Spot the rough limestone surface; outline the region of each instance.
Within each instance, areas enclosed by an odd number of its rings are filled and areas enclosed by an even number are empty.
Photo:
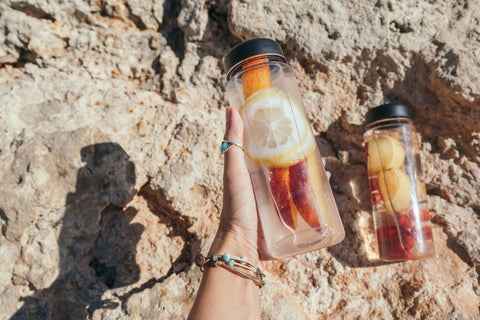
[[[222,159],[218,151],[224,128],[224,108],[228,104],[222,58],[229,49],[244,39],[269,36],[279,42],[297,78],[307,114],[332,177],[330,181],[347,235],[342,244],[273,263],[267,272],[267,285],[260,291],[262,319],[480,319],[480,5],[479,1],[293,0],[258,1],[143,0],[67,1],[5,0],[0,2],[0,319],[185,319],[196,295],[201,273],[193,264],[196,252],[209,249],[222,207]],[[421,154],[438,258],[389,264],[378,261],[362,140],[364,116],[368,109],[391,100],[410,104],[421,141]]]

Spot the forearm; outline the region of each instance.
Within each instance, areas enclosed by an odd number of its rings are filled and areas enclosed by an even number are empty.
[[[197,297],[189,315],[189,320],[204,319],[239,319],[260,319],[259,300],[259,289],[252,280],[236,274],[220,266],[206,266],[198,292]],[[227,252],[235,256],[245,256],[248,260],[254,264],[258,264],[258,252],[238,234],[229,234],[224,237],[220,232],[214,241],[210,250],[209,255],[216,253],[221,255]]]

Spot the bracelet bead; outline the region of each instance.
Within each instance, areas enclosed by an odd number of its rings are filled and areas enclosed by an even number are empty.
[[[206,259],[204,255],[202,254],[200,254],[196,257],[195,262],[198,267],[203,267],[205,265]]]
[[[227,251],[227,253],[224,253],[223,258],[224,262],[228,263],[230,259],[230,255]]]
[[[206,267],[210,265],[214,267],[219,265],[227,269],[236,274],[249,279],[253,281],[257,286],[261,287],[265,284],[264,280],[265,276],[260,269],[248,261],[245,256],[239,256],[241,257],[234,256],[227,252],[222,255],[213,254],[209,257],[205,257],[203,254],[199,254],[195,259],[196,266],[199,266],[202,272],[204,271],[204,267]],[[254,274],[248,273],[250,272]]]

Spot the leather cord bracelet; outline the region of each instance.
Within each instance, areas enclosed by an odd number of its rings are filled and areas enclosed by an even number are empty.
[[[212,266],[214,267],[218,265],[223,267],[232,272],[238,275],[251,280],[258,286],[261,288],[265,283],[264,279],[266,275],[262,273],[260,269],[248,261],[246,257],[242,256],[240,257],[234,256],[228,253],[224,253],[223,255],[219,255],[214,253],[210,257],[206,257],[202,254],[198,255],[195,260],[196,264],[201,270],[203,273],[205,266]]]

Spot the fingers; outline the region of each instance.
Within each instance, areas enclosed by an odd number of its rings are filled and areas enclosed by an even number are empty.
[[[224,153],[224,156],[223,207],[220,224],[224,230],[235,229],[243,231],[245,237],[256,243],[256,239],[258,230],[257,223],[257,214],[254,194],[249,172],[247,170],[244,152],[239,146],[233,145]],[[226,131],[223,139],[241,144],[243,143],[243,124],[241,116],[235,108],[226,108]]]
[[[248,172],[246,168],[243,150],[234,144],[224,155],[225,160],[224,165],[224,178],[228,185],[238,179],[238,177],[247,174],[248,176]],[[238,112],[235,108],[229,107],[226,110],[226,131],[224,136],[224,140],[235,142],[243,146],[243,131],[244,129],[242,120]]]
[[[249,173],[247,169],[244,150],[236,145],[232,145],[224,154],[223,207],[220,222],[219,230],[228,233],[234,232],[245,239],[256,248],[258,227],[258,219],[253,188]],[[226,128],[224,140],[231,141],[239,144],[243,144],[243,138],[244,128],[242,119],[238,111],[233,108],[226,108]]]
[[[224,137],[224,140],[232,141],[243,145],[243,123],[241,118],[237,110],[231,107],[226,107],[226,129]],[[234,148],[237,149],[239,148]]]

